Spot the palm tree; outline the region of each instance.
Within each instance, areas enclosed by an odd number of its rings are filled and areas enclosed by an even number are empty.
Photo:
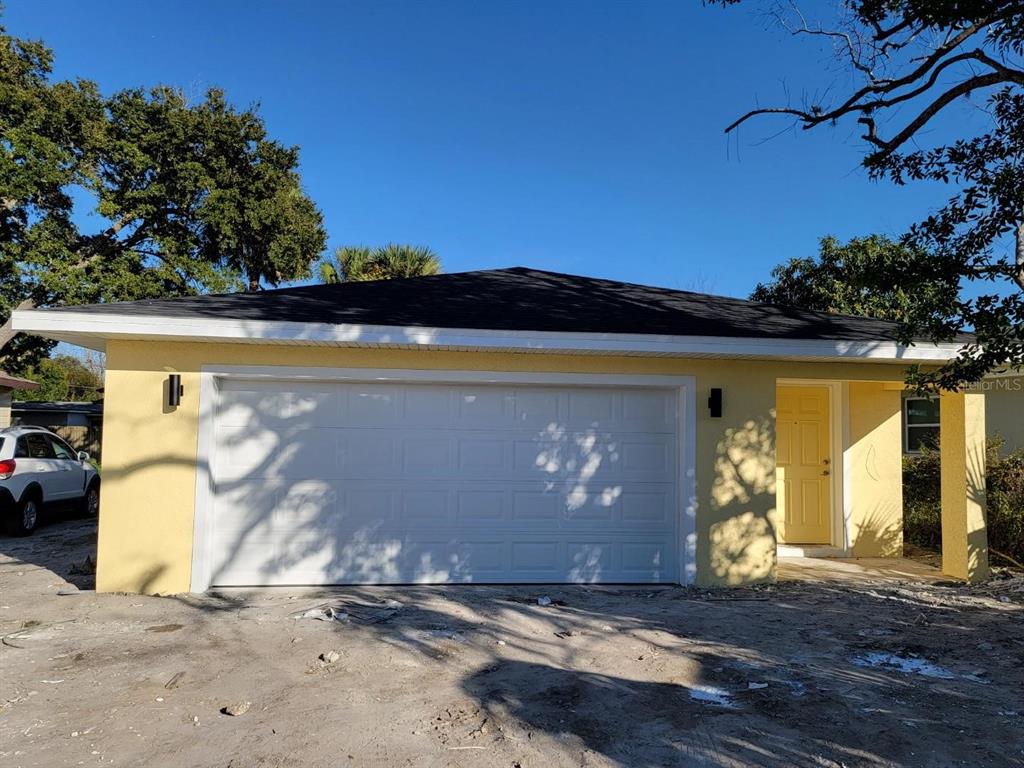
[[[439,257],[428,247],[394,243],[381,247],[347,246],[336,249],[333,260],[326,260],[320,263],[321,278],[324,283],[335,283],[392,279],[440,274],[442,267]]]

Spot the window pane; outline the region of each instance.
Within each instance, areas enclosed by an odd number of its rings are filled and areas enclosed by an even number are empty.
[[[75,460],[77,457],[66,444],[56,438],[48,437],[48,438],[51,443],[56,456],[59,459],[68,459]]]
[[[25,458],[29,457],[28,447],[25,436],[17,439],[14,457],[17,458]]]
[[[917,399],[908,399],[906,404],[908,424],[939,424],[939,401],[919,398]]]
[[[29,456],[33,458],[46,459],[51,459],[56,457],[48,440],[41,434],[30,434],[25,437],[28,447]]]
[[[937,447],[937,442],[939,435],[939,428],[928,426],[909,426],[907,432],[907,450],[914,452],[919,452],[923,445],[933,449]]]

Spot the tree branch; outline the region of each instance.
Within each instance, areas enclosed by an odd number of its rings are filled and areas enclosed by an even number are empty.
[[[868,131],[862,138],[879,147],[879,151],[874,153],[867,158],[866,163],[875,163],[891,154],[921,129],[927,122],[952,101],[975,90],[1006,82],[1007,78],[1000,71],[971,78],[949,89],[934,100],[896,135],[888,141],[879,139],[875,133],[874,120],[870,118],[860,118],[859,122],[868,126]],[[1024,73],[1020,73],[1020,82],[1024,82]]]
[[[793,116],[803,123],[802,129],[807,130],[851,113],[862,113],[858,122],[867,127],[864,139],[880,149],[868,157],[868,162],[875,162],[893,153],[950,102],[975,90],[1007,82],[1024,85],[1024,72],[1010,68],[996,61],[979,49],[951,57],[933,67],[924,83],[909,91],[889,99],[881,98],[855,104],[869,89],[863,89],[839,108],[826,112],[818,109],[806,110],[791,108],[761,108],[749,111],[727,127],[724,132],[729,133],[751,117],[767,114],[785,114]],[[943,70],[954,64],[975,59],[996,71],[974,76],[958,84],[939,96],[902,130],[891,139],[885,140],[878,137],[874,120],[870,115],[877,111],[915,98],[933,88]],[[914,81],[903,77],[885,89],[876,92],[888,92]]]
[[[796,117],[805,123],[805,129],[817,124],[815,115],[810,112],[793,108],[757,108],[746,113],[725,128],[725,133],[729,133],[751,118],[756,116],[770,114],[786,114]]]
[[[800,27],[792,28],[779,13],[778,22],[793,35],[804,34],[814,36],[820,36],[840,40],[844,43],[851,66],[874,79],[872,69],[863,63],[858,47],[854,45],[853,39],[850,33],[837,30],[826,30],[819,25],[817,28],[811,28],[808,24],[805,17],[795,2],[790,3],[793,11],[800,20]]]
[[[879,106],[881,100],[865,103],[858,103],[871,94],[886,94],[891,93],[928,75],[934,68],[943,69],[950,64],[968,57],[968,53],[953,57],[946,63],[941,63],[943,58],[960,45],[983,29],[991,20],[969,26],[953,37],[946,41],[931,54],[915,69],[903,77],[892,80],[876,80],[872,78],[870,82],[858,90],[839,106],[830,110],[800,110],[793,108],[765,108],[752,110],[733,122],[724,130],[727,134],[752,117],[764,114],[788,114],[796,117],[804,123],[805,130],[837,119],[854,112],[867,112],[872,111]],[[934,84],[934,72],[929,79]],[[876,34],[875,41],[883,39]]]

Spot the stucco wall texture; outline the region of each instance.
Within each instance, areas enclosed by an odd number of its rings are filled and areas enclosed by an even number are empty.
[[[899,554],[902,517],[900,407],[901,366],[852,362],[808,363],[725,360],[366,349],[245,344],[112,341],[108,344],[105,388],[103,489],[100,518],[97,590],[164,594],[190,590],[195,498],[200,369],[205,366],[225,365],[393,368],[397,369],[684,375],[696,376],[697,583],[737,585],[774,579],[776,561],[774,415],[777,382],[781,379],[842,380],[848,406],[847,478],[852,549],[857,556]],[[179,408],[166,407],[166,380],[169,373],[179,373],[185,390]],[[725,405],[722,418],[711,418],[705,402],[711,387],[722,387]]]

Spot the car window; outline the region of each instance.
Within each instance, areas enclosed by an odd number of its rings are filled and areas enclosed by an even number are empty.
[[[77,456],[68,445],[58,438],[51,436],[46,436],[50,442],[55,455],[57,459],[77,460]]]
[[[25,436],[17,438],[15,449],[14,458],[26,458],[30,456]]]
[[[57,458],[50,443],[43,434],[28,434],[23,437],[27,444],[28,456],[32,458],[43,459],[50,459]]]

